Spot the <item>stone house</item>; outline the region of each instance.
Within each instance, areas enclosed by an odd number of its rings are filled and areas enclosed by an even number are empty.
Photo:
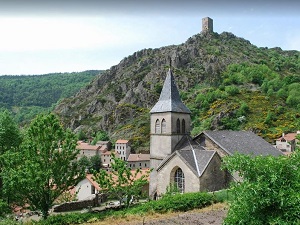
[[[127,160],[127,166],[133,169],[140,168],[140,169],[145,168],[149,168],[150,166],[150,154],[130,154]]]
[[[153,169],[150,175],[150,182],[149,193],[150,197],[155,198],[165,193],[168,186],[175,185],[182,192],[215,191],[228,187],[229,182],[234,179],[233,175],[221,169],[222,157],[239,152],[243,154],[262,155],[282,155],[282,153],[264,140],[251,132],[243,131],[205,131],[193,138],[190,136],[191,126],[190,110],[182,103],[175,81],[172,71],[169,69],[158,101],[150,111],[150,168]]]
[[[110,150],[111,148],[111,142],[97,142],[97,144],[96,145],[92,145],[83,141],[79,141],[77,142],[77,146],[76,148],[80,150],[78,157],[79,158],[83,157],[84,156],[91,157],[96,155],[100,155],[105,152]]]
[[[123,161],[127,161],[128,158],[131,152],[130,142],[127,140],[117,140],[115,144],[115,152],[119,154],[120,159],[125,160]]]
[[[296,150],[297,144],[299,147],[299,140],[295,137],[298,135],[300,135],[300,131],[295,132],[297,133],[286,133],[288,134],[283,133],[281,137],[277,139],[276,140],[276,148],[280,149],[282,152],[286,153],[290,153]]]

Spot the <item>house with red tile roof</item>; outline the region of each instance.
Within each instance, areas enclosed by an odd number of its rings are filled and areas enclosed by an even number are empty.
[[[150,154],[130,154],[127,160],[128,166],[129,167],[132,169],[141,168],[139,169],[146,168],[150,168]]]
[[[78,158],[80,158],[84,156],[91,157],[97,155],[102,154],[110,150],[111,146],[111,143],[109,142],[97,142],[97,144],[96,145],[92,145],[83,141],[78,141],[77,144],[77,149],[81,150],[80,151]]]
[[[127,140],[117,140],[115,144],[115,152],[119,154],[120,159],[125,160],[123,161],[127,161],[128,158],[131,152],[130,142]]]
[[[290,153],[294,151],[295,151],[296,147],[299,143],[299,140],[295,137],[298,135],[300,135],[300,131],[295,132],[297,133],[286,133],[288,134],[283,133],[281,137],[277,139],[276,140],[276,148],[280,149],[282,152],[286,153]]]
[[[77,184],[75,188],[78,201],[83,200],[89,199],[95,196],[95,194],[99,193],[101,190],[101,189],[96,181],[93,180],[93,175],[91,174],[87,174],[85,178]],[[136,180],[137,179],[141,178],[141,176],[146,175],[149,171],[149,169],[141,169],[141,173],[137,174]],[[148,184],[143,187],[142,191],[147,192],[148,194],[149,184],[149,176],[148,178]],[[134,174],[135,174],[135,170],[132,170],[131,173]],[[118,179],[117,178],[113,176],[114,179]]]

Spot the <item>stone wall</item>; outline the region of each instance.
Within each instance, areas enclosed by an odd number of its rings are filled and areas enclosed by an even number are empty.
[[[67,202],[53,207],[53,212],[62,212],[78,210],[86,208],[94,207],[98,206],[107,199],[105,195],[96,195],[96,196],[90,199],[78,201],[71,202]]]

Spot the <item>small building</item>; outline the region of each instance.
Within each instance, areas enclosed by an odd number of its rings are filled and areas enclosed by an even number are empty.
[[[150,154],[130,154],[127,160],[128,164],[128,168],[129,167],[132,169],[141,168],[139,169],[145,168],[149,168],[150,166]]]
[[[298,135],[300,135],[300,131],[295,132],[297,133],[286,133],[288,134],[283,133],[281,137],[277,139],[276,140],[276,148],[277,148],[283,152],[285,153],[289,153],[294,152],[297,146],[298,144],[299,146],[299,140],[295,137]]]
[[[79,158],[84,157],[82,156],[91,157],[97,155],[101,154],[100,153],[100,150],[101,146],[94,145],[90,145],[90,144],[83,141],[78,141],[77,144],[77,149],[81,150],[80,151],[78,157]]]
[[[211,19],[212,18],[206,17],[202,19],[202,32],[213,32],[213,20]]]
[[[95,196],[95,194],[99,193],[100,189],[99,185],[92,179],[93,174],[87,174],[85,178],[77,184],[75,188],[76,190],[76,194],[78,201],[88,199],[94,196]]]
[[[115,144],[115,152],[119,154],[119,158],[125,161],[127,161],[128,158],[131,152],[131,149],[129,140],[117,140]]]
[[[120,157],[118,153],[110,151],[107,151],[103,153],[102,152],[101,157],[102,167],[105,169],[109,170],[110,166],[111,168],[111,163],[113,162],[112,158],[112,154],[116,154],[114,155],[118,158]]]

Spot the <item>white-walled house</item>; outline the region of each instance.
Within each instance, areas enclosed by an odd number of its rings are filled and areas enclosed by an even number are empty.
[[[297,133],[286,133],[288,134],[283,133],[281,137],[276,140],[276,148],[280,149],[283,152],[289,153],[295,151],[296,148],[298,144],[299,140],[297,140],[296,136],[299,135],[300,135],[300,131],[295,132]]]
[[[119,154],[119,158],[125,161],[127,161],[127,160],[129,156],[131,151],[130,142],[127,140],[117,140],[115,144],[115,152]]]
[[[80,201],[80,200],[84,200],[90,198],[99,192],[100,189],[98,184],[94,181],[93,182],[92,176],[94,175],[90,174],[87,174],[85,179],[84,179],[77,184],[75,188],[76,190],[77,199]]]
[[[127,160],[127,166],[131,168],[132,169],[141,168],[139,169],[145,168],[149,168],[150,166],[150,154],[130,154]]]

